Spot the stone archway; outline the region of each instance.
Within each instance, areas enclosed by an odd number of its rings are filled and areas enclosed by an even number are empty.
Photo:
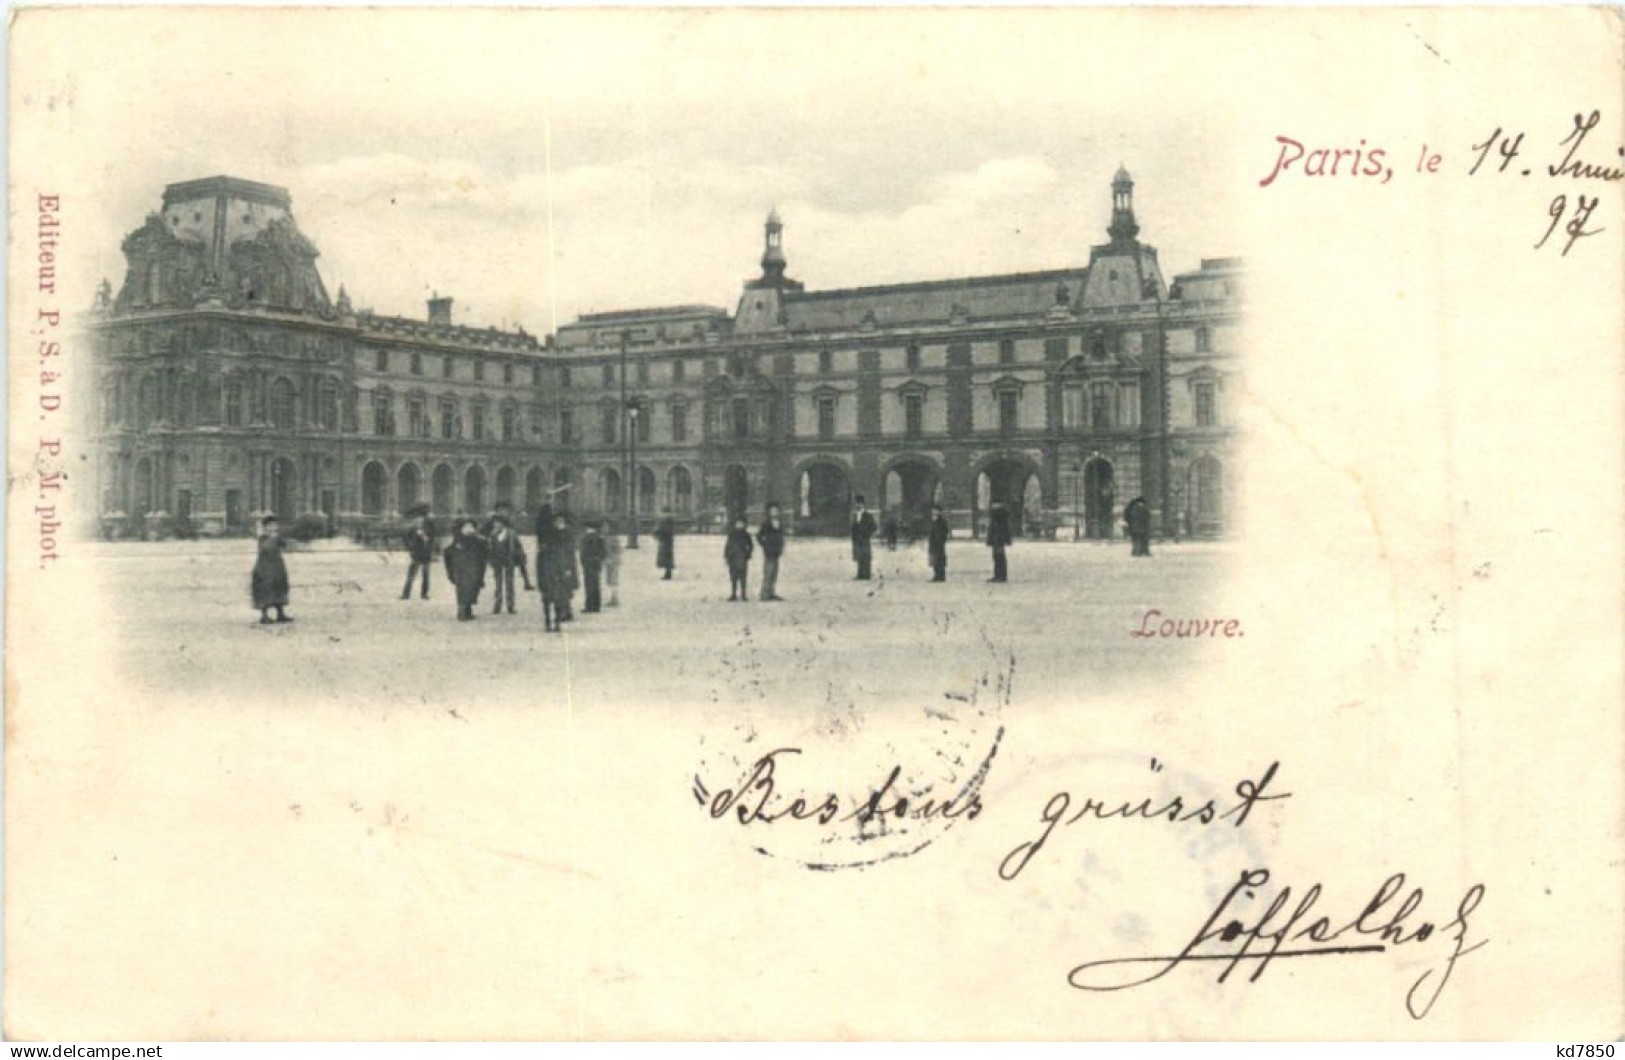
[[[735,464],[727,467],[724,473],[724,505],[729,524],[735,519],[746,516],[749,502],[749,474],[743,466]]]
[[[988,516],[994,504],[1002,504],[1009,513],[1012,534],[1018,536],[1026,532],[1024,518],[1029,480],[1037,480],[1038,468],[1026,459],[1010,456],[1002,456],[989,459],[981,465],[975,478],[976,485],[973,519],[977,535],[985,532]]]
[[[436,466],[432,474],[431,484],[432,508],[437,515],[446,516],[454,514],[456,510],[455,485],[455,473],[448,464],[443,463]]]
[[[797,482],[797,515],[803,532],[815,534],[838,535],[846,533],[850,522],[853,497],[850,477],[845,467],[832,460],[815,460],[802,466]]]
[[[909,456],[893,459],[884,476],[879,509],[886,514],[895,516],[908,535],[919,536],[925,532],[929,523],[931,505],[937,501],[941,486],[941,475],[934,463],[923,457]]]
[[[1086,538],[1109,540],[1113,534],[1113,514],[1115,502],[1115,473],[1112,463],[1104,457],[1093,456],[1084,464],[1083,479],[1083,504],[1084,534]]]
[[[387,502],[388,476],[383,464],[377,461],[370,461],[363,468],[361,478],[361,511],[364,516],[379,516],[384,514]]]
[[[1189,533],[1195,536],[1220,536],[1225,530],[1224,488],[1222,463],[1215,457],[1208,455],[1195,460],[1190,467],[1187,493]]]
[[[417,465],[409,461],[402,464],[397,473],[398,508],[403,514],[419,503],[421,499],[423,475]]]
[[[464,514],[475,515],[484,511],[486,504],[486,474],[482,465],[472,464],[466,470],[464,476]]]

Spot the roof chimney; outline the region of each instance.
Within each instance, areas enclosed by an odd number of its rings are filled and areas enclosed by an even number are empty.
[[[453,301],[452,296],[439,296],[437,292],[428,301],[428,322],[432,325],[439,325],[450,326],[452,322],[451,318]]]

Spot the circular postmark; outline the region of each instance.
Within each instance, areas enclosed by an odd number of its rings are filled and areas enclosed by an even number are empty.
[[[1002,717],[1013,691],[1017,660],[983,631],[970,651],[962,638],[924,638],[909,645],[906,665],[850,667],[839,653],[812,653],[786,667],[768,658],[748,626],[714,673],[715,705],[733,717],[702,734],[700,759],[692,779],[692,796],[699,809],[758,854],[820,872],[870,868],[921,853],[947,833],[982,814],[982,789],[996,762],[1004,731]]]

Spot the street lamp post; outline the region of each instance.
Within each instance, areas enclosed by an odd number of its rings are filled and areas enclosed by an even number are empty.
[[[1151,286],[1156,316],[1159,418],[1159,443],[1158,447],[1159,479],[1162,534],[1165,539],[1172,536],[1172,523],[1170,477],[1170,420],[1171,406],[1168,385],[1168,343],[1163,317],[1163,300],[1161,291],[1153,281]]]
[[[629,331],[624,329],[619,334],[619,392],[622,417],[620,424],[622,435],[622,459],[627,501],[627,510],[631,515],[635,527],[635,458],[632,452],[634,417],[627,393],[627,379]]]
[[[638,467],[636,459],[636,448],[638,437],[639,418],[641,410],[635,401],[628,406],[630,467],[629,481],[631,485],[628,510],[630,527],[626,547],[630,549],[638,549]]]

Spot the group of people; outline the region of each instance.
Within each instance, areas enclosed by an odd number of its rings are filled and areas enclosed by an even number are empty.
[[[544,505],[536,519],[536,577],[533,585],[523,541],[513,524],[511,506],[500,502],[483,526],[466,517],[457,521],[451,542],[442,550],[446,575],[454,587],[459,621],[471,620],[489,572],[494,584],[492,614],[516,614],[517,578],[526,591],[540,591],[546,631],[559,632],[563,623],[574,620],[574,595],[583,590],[583,613],[599,613],[606,605],[604,589],[608,589],[607,607],[617,606],[621,547],[618,533],[601,533],[600,524],[588,521],[577,535],[568,516]],[[435,539],[426,513],[419,513],[404,542],[411,561],[401,598],[409,599],[415,581],[421,582],[420,597],[427,600]]]
[[[442,551],[444,570],[455,591],[458,621],[472,620],[489,572],[494,584],[493,614],[516,614],[516,574],[526,591],[541,592],[545,630],[555,632],[574,618],[573,599],[578,590],[584,591],[583,614],[617,606],[622,539],[612,525],[605,534],[599,523],[588,521],[577,535],[567,514],[544,504],[536,519],[536,581],[532,583],[526,550],[514,525],[511,504],[499,502],[483,525],[466,516],[457,521],[451,542]],[[749,567],[759,546],[763,561],[759,600],[781,602],[776,588],[787,537],[780,505],[770,502],[753,536],[742,513],[733,519],[722,550],[730,581],[730,602],[748,602]],[[264,517],[250,590],[262,624],[293,621],[288,614],[289,580],[282,554],[284,545],[275,516]],[[403,540],[410,562],[400,599],[409,600],[417,583],[421,599],[428,600],[436,540],[427,510],[419,508]],[[856,580],[872,579],[873,539],[880,528],[861,495],[856,497],[849,533]],[[1008,582],[1008,549],[1013,541],[1011,517],[1003,503],[993,503],[984,540],[992,554],[992,583]],[[927,534],[927,556],[934,584],[947,581],[947,544],[952,535],[942,507],[933,503]],[[1125,506],[1124,521],[1134,557],[1150,557],[1151,512],[1142,496]],[[675,565],[676,531],[670,516],[656,525],[656,565],[670,581]],[[885,541],[895,549],[896,521],[888,518]]]

